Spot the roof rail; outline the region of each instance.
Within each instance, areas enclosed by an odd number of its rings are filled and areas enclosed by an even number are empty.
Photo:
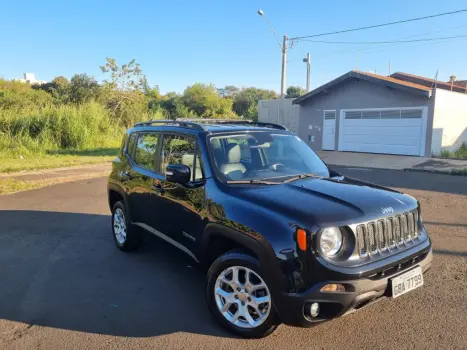
[[[231,119],[203,119],[201,118],[197,119],[181,118],[177,118],[176,121],[195,123],[223,124],[242,125],[249,125],[263,127],[267,127],[282,130],[288,130],[287,128],[281,125],[272,123],[260,122],[255,122],[251,120]]]
[[[166,125],[178,125],[182,127],[194,129],[199,130],[204,130],[204,128],[198,123],[189,121],[173,120],[151,120],[149,121],[143,122],[139,122],[135,124],[134,123],[134,127],[139,127],[155,125],[159,124]]]

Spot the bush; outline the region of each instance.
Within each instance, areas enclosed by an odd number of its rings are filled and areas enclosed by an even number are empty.
[[[456,158],[462,158],[467,159],[467,143],[464,141],[458,150],[454,151],[456,152],[454,153]]]
[[[442,159],[443,158],[454,158],[467,159],[467,143],[464,141],[460,147],[454,152],[452,152],[446,149],[442,150],[440,155]]]
[[[445,150],[441,150],[440,157],[443,158],[453,158],[453,153],[451,151],[444,149]]]
[[[8,155],[33,154],[62,149],[81,149],[113,145],[120,140],[123,129],[111,123],[110,116],[106,109],[97,103],[91,102],[80,106],[66,105],[58,107],[52,105],[37,109],[24,109],[20,111],[4,110],[0,109],[0,150]]]
[[[10,81],[0,80],[0,109],[7,109],[18,110],[26,108],[39,108],[52,105],[53,99],[50,94],[43,90],[36,90],[31,87],[31,85],[15,81]]]

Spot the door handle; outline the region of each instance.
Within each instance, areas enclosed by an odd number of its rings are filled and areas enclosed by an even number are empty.
[[[130,173],[129,171],[122,171],[121,174],[121,176],[125,178],[130,180],[134,178],[133,177]]]
[[[164,188],[160,185],[156,185],[154,184],[150,187],[153,187],[151,188],[157,192],[155,193],[164,194],[165,192]]]

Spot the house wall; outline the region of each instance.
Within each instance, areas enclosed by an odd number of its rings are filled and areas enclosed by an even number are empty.
[[[434,109],[433,132],[433,140],[431,146],[431,150],[434,155],[439,155],[442,150],[456,151],[461,146],[463,142],[467,142],[467,94],[455,92],[439,89],[435,89],[434,96]]]
[[[333,87],[325,93],[311,97],[309,100],[305,100],[300,106],[299,117],[299,129],[298,136],[309,144],[314,150],[318,151],[322,150],[323,110],[336,110],[337,117],[336,122],[335,142],[336,150],[338,149],[339,121],[340,109],[349,109],[382,108],[413,107],[428,107],[428,113],[425,155],[429,155],[431,150],[432,129],[433,121],[433,98],[429,99],[425,97],[361,80],[350,79]],[[309,141],[309,135],[313,141]]]
[[[275,100],[263,100],[259,101],[258,108],[258,121],[263,122],[267,122],[279,124],[284,125],[288,129],[293,132],[297,134],[299,129],[299,105],[293,105],[292,103],[294,99],[284,99],[284,118],[281,118],[280,112],[281,106],[281,102],[280,98]]]

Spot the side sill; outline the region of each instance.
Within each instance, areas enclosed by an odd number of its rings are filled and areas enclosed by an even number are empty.
[[[183,245],[164,234],[148,225],[144,223],[137,222],[133,224],[144,229],[162,239],[176,247],[188,255],[198,263],[200,263],[199,262],[195,255]]]

